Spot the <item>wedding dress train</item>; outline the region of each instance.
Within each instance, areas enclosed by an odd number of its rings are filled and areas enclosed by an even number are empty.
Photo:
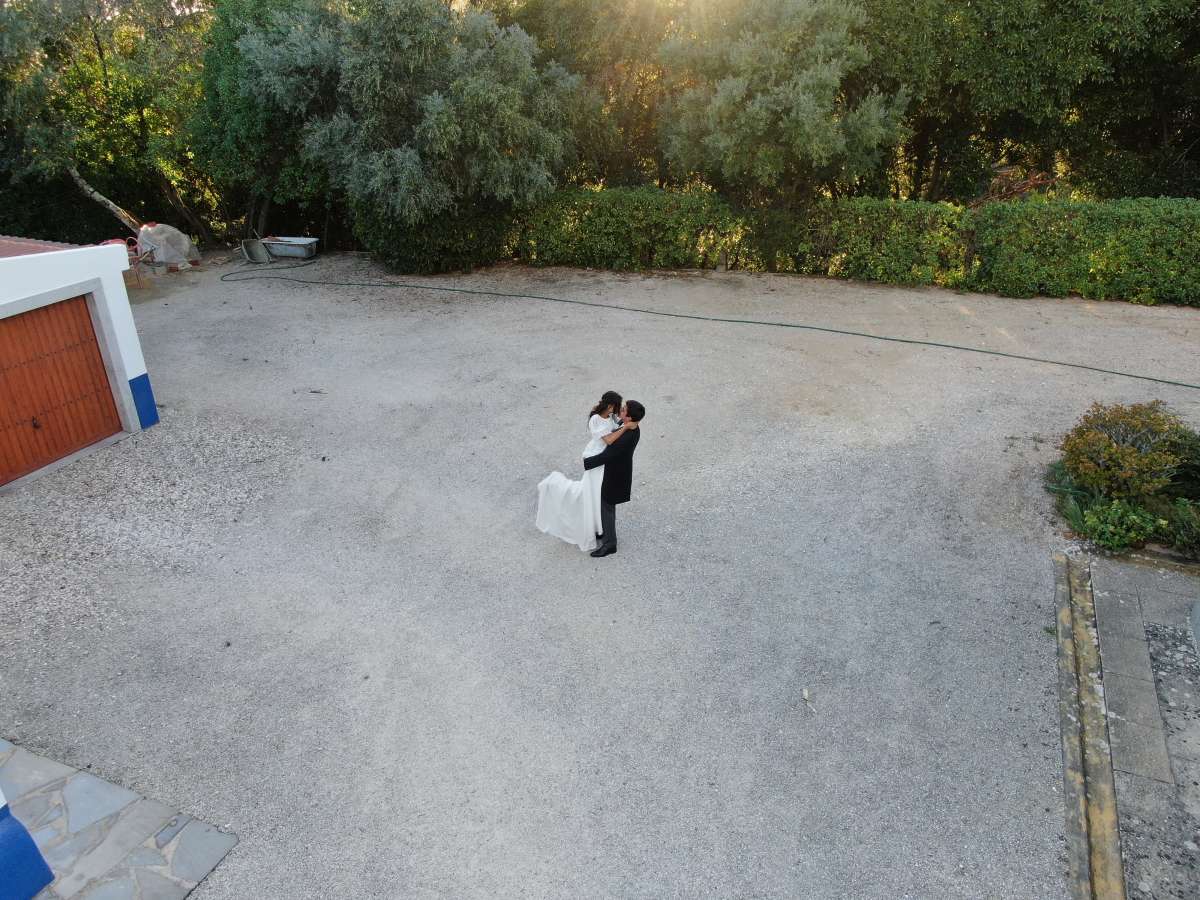
[[[542,532],[551,534],[586,551],[594,550],[598,545],[597,534],[601,532],[600,498],[604,467],[600,466],[586,471],[581,480],[571,480],[559,471],[554,471],[539,483],[536,525]],[[613,431],[613,420],[592,414],[588,424],[591,438],[582,455],[588,457],[604,451],[605,447],[602,437]]]

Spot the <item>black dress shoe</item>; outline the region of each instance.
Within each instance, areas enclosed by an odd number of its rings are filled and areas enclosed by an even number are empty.
[[[606,556],[611,554],[615,554],[617,551],[615,547],[600,547],[590,553],[590,556],[598,558]]]

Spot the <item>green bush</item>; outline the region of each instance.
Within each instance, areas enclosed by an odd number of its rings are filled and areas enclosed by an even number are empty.
[[[874,281],[904,285],[956,285],[962,281],[964,249],[960,236],[962,210],[948,204],[855,198],[820,202],[803,211],[761,210],[746,215],[748,223],[739,250],[730,263],[745,268]]]
[[[653,268],[698,268],[715,267],[721,250],[726,249],[739,226],[729,206],[713,193],[701,191],[671,192],[649,187],[598,190],[574,189],[559,191],[523,218],[515,249],[520,260],[539,266],[561,265],[622,270]]]
[[[1083,511],[1083,534],[1099,546],[1112,552],[1142,545],[1158,533],[1163,523],[1144,509],[1119,499],[1103,504],[1098,504]]]
[[[476,267],[490,265],[511,256],[515,215],[509,210],[498,207],[459,217],[438,217],[423,227],[409,227],[378,214],[375,207],[362,206],[354,209],[354,227],[356,237],[376,258],[397,271],[422,274],[470,270]]]
[[[1171,482],[1179,460],[1170,450],[1171,441],[1183,426],[1178,417],[1166,410],[1159,401],[1149,403],[1105,406],[1097,403],[1083,416],[1061,443],[1064,467],[1076,485],[1105,497],[1137,500],[1157,494]]]
[[[1049,465],[1044,481],[1045,489],[1056,496],[1056,505],[1060,513],[1074,532],[1080,535],[1085,533],[1084,511],[1095,504],[1103,502],[1104,498],[1095,492],[1080,487],[1071,476],[1062,460],[1057,460]]]
[[[727,251],[729,267],[866,280],[901,285],[937,285],[1017,296],[1081,294],[1086,297],[1200,305],[1200,199],[1142,199],[1092,202],[1036,199],[989,204],[972,211],[948,204],[859,198],[819,201],[807,208],[735,211],[715,193],[697,190],[679,192],[642,188],[563,189],[522,217],[515,250],[519,258],[534,265],[567,265],[623,270],[651,268],[702,268],[715,266],[721,250]]]
[[[1056,507],[1074,532],[1109,550],[1121,550],[1154,539],[1183,554],[1200,560],[1200,501],[1190,495],[1200,483],[1200,436],[1158,401],[1130,406],[1094,404],[1060,444],[1065,456],[1048,467],[1044,487],[1056,497]]]
[[[1107,201],[1033,200],[988,204],[974,211],[965,219],[969,262],[967,284],[975,290],[1016,297],[1081,295],[1092,299],[1122,299],[1147,305],[1161,302],[1200,305],[1200,201],[1188,199],[1132,199]]]
[[[820,204],[812,213],[815,225],[809,269],[815,268],[830,276],[905,285],[931,285],[954,286],[962,282],[965,247],[961,238],[962,210],[949,204],[921,202],[904,202],[859,198]]]
[[[1200,559],[1200,504],[1183,498],[1175,500],[1167,514],[1166,525],[1162,530],[1164,538],[1174,550],[1190,557]]]
[[[1170,496],[1183,498],[1200,502],[1200,434],[1188,427],[1178,428],[1167,444],[1167,450],[1178,458],[1178,462],[1174,476],[1164,492]]]

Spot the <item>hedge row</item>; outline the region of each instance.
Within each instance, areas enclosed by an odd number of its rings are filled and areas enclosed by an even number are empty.
[[[1170,303],[1200,306],[1200,200],[1150,198],[1091,202],[1063,201],[992,203],[972,212],[966,224],[965,242],[973,254],[968,283],[971,288],[1020,298],[1034,295],[1063,296],[1073,293],[1095,299],[1121,299],[1143,304]]]
[[[670,192],[650,187],[597,190],[570,189],[558,192],[523,218],[515,245],[517,257],[531,264],[574,266],[622,270],[652,268],[711,268],[717,265],[720,252],[735,243],[740,232],[738,220],[727,204],[710,191]]]
[[[907,285],[941,285],[1017,297],[1081,295],[1090,298],[1200,305],[1200,201],[1188,199],[1133,199],[1109,201],[1029,200],[989,204],[975,210],[934,203],[861,199],[821,202],[803,214],[737,213],[711,191],[671,192],[650,188],[563,191],[517,219],[507,246],[491,240],[478,265],[511,255],[532,265],[559,265],[615,269],[715,267],[723,251],[731,268],[793,272]]]

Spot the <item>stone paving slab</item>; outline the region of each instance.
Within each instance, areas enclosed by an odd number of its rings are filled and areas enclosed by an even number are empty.
[[[1094,602],[1098,625],[1108,634],[1144,641],[1144,630],[1140,606],[1136,593],[1130,594],[1114,591],[1103,592],[1099,590],[1094,590]]]
[[[1162,727],[1155,685],[1150,681],[1132,678],[1109,671],[1104,676],[1104,687],[1108,713],[1113,719],[1121,719],[1152,728]]]
[[[1127,893],[1130,900],[1200,897],[1200,665],[1191,625],[1193,605],[1200,603],[1200,577],[1175,569],[1162,570],[1112,559],[1094,561],[1092,567],[1102,665]]]
[[[1159,567],[1141,562],[1132,563],[1121,559],[1097,558],[1092,565],[1093,576],[1103,584],[1102,591],[1116,591],[1130,594],[1165,593],[1179,595],[1194,601],[1196,593],[1196,576],[1173,567]]]
[[[98,777],[39,756],[0,739],[0,784],[14,815],[29,831],[56,877],[37,900],[182,900],[237,843],[237,837]]]
[[[1125,720],[1116,719],[1110,722],[1110,734],[1113,769],[1117,771],[1140,776],[1170,784],[1174,783],[1161,723],[1148,726]]]
[[[1099,629],[1104,674],[1113,673],[1149,682],[1152,680],[1149,656],[1145,640],[1112,635],[1107,632],[1102,624]]]

